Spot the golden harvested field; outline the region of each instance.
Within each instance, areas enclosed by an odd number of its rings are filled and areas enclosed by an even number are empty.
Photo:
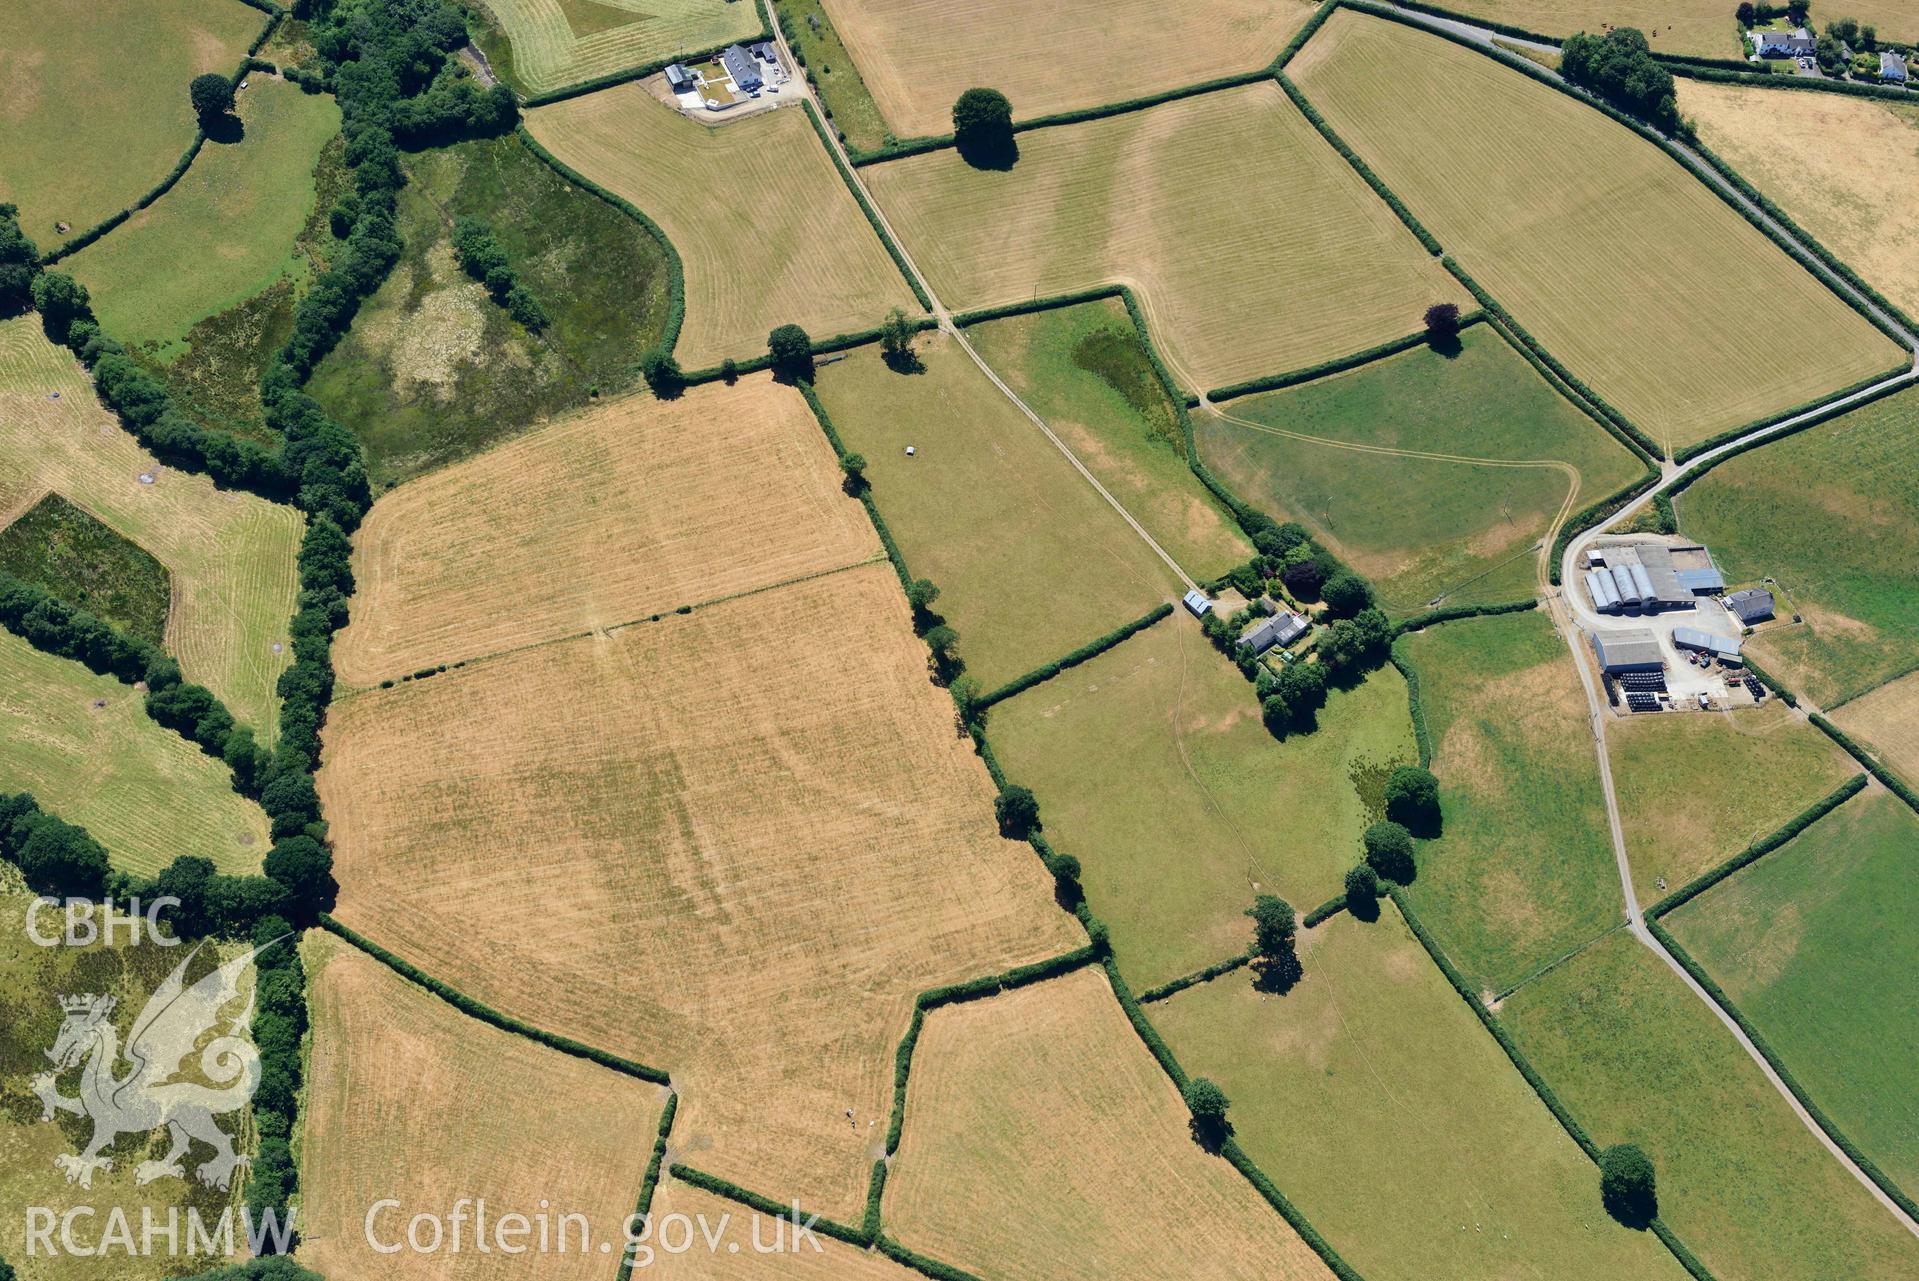
[[[1045,436],[1000,393],[950,338],[934,333],[918,340],[923,372],[906,376],[892,371],[872,348],[820,370],[817,391],[847,449],[864,454],[872,495],[913,576],[930,578],[942,591],[933,608],[956,628],[968,672],[990,690],[1119,627],[1180,594],[1179,580]]]
[[[659,223],[683,258],[687,289],[686,320],[675,352],[687,370],[762,354],[772,328],[796,322],[816,340],[876,326],[896,304],[918,314],[911,291],[842,180],[802,109],[780,109],[712,129],[657,101],[639,84],[628,84],[528,112],[525,123],[533,136],[563,161],[636,205]]]
[[[1058,0],[1042,5],[1003,0],[826,0],[825,8],[895,135],[905,136],[950,134],[952,103],[968,86],[995,86],[1009,94],[1017,120],[1091,107],[1256,69],[1270,63],[1314,10],[1305,0],[1220,0],[1204,5],[1168,5],[1151,0]]]
[[[302,940],[312,1030],[301,1157],[301,1261],[327,1275],[470,1281],[507,1277],[539,1281],[612,1275],[599,1241],[621,1242],[624,1222],[634,1209],[667,1094],[665,1089],[554,1050],[466,1016],[333,935],[313,929]],[[408,1220],[422,1212],[447,1219],[460,1198],[484,1199],[489,1232],[509,1213],[554,1223],[553,1248],[514,1255],[477,1253],[470,1217],[460,1251],[377,1253],[368,1236],[383,1245],[405,1243]],[[585,1215],[591,1234],[583,1252],[580,1227],[560,1227],[565,1214]],[[402,1204],[375,1212],[383,1198]]]
[[[780,1221],[694,1186],[663,1176],[649,1208],[649,1254],[636,1251],[634,1275],[646,1281],[921,1281],[922,1274],[895,1263],[876,1252],[859,1249],[815,1232],[808,1243],[797,1240],[788,1219],[783,1229]],[[710,1252],[699,1229],[701,1221],[721,1244]],[[676,1219],[692,1220],[691,1248],[678,1248],[689,1235]],[[698,1153],[685,1154],[698,1169]]]
[[[753,35],[761,29],[755,6],[735,0],[484,0],[511,44],[510,79],[534,95],[651,63],[668,56],[707,48]]]
[[[1188,1133],[1188,1110],[1123,1013],[1101,969],[1088,967],[1061,978],[929,1014],[914,1052],[902,1144],[893,1161],[884,1203],[887,1232],[909,1247],[982,1276],[1040,1281],[1116,1277],[1320,1279],[1331,1275],[1325,1265],[1226,1160],[1206,1154]]]
[[[1846,733],[1880,756],[1883,761],[1915,785],[1919,785],[1919,672],[1914,672],[1883,685],[1853,701],[1847,703],[1832,715],[1833,721]]]
[[[1900,364],[1901,351],[1763,236],[1679,163],[1587,105],[1468,49],[1397,23],[1342,10],[1318,31],[1287,71],[1320,111],[1460,263],[1552,353],[1670,451],[1820,396]]]
[[[66,1],[55,3],[10,3],[0,7],[0,201],[19,204],[22,228],[45,251],[127,207],[165,176],[194,138],[195,121],[186,96],[190,79],[205,72],[231,75],[266,21],[266,14],[231,0],[113,0],[97,5]]]
[[[1627,717],[1608,728],[1608,744],[1635,887],[1642,903],[1651,904],[1772,833],[1858,772],[1857,765],[1827,738],[1775,698],[1762,707],[1741,712]]]
[[[1718,0],[1453,0],[1449,8],[1475,17],[1519,26],[1543,34],[1564,37],[1582,30],[1599,34],[1607,25],[1636,27],[1646,34],[1654,52],[1726,58],[1742,57],[1751,50],[1741,39],[1732,9]],[[1911,39],[1919,35],[1919,23],[1908,0],[1848,0],[1824,14],[1814,13],[1814,24],[1842,15],[1854,16],[1863,24],[1876,23],[1882,38]]]
[[[714,382],[667,403],[639,395],[607,404],[389,492],[375,506],[355,538],[357,592],[351,624],[336,638],[333,657],[342,680],[363,685],[425,667],[606,628],[882,556],[880,545],[859,503],[843,494],[834,453],[799,392],[758,374],[730,387]]]
[[[996,836],[988,775],[954,724],[950,699],[931,683],[896,578],[882,563],[601,635],[537,646],[416,683],[355,695],[332,709],[320,786],[335,843],[340,919],[471,995],[532,1024],[668,1070],[685,1096],[674,1138],[702,1169],[839,1217],[856,1216],[891,1101],[893,1052],[919,991],[1055,955],[1084,943],[1083,930],[1052,904],[1050,881],[1028,847]]]
[[[1696,123],[1701,140],[1805,229],[1907,313],[1919,311],[1919,180],[1919,107],[1826,93],[1780,92],[1682,79],[1677,81],[1680,110]],[[1821,144],[1837,137],[1845,140],[1842,147]]]
[[[89,830],[107,849],[116,868],[151,876],[180,854],[209,858],[223,872],[239,873],[257,870],[268,846],[268,822],[258,806],[233,791],[228,768],[146,714],[141,693],[111,677],[97,676],[78,663],[45,654],[8,631],[0,630],[0,793],[29,792],[50,812]]]
[[[68,353],[45,340],[35,315],[0,323],[0,524],[11,520],[51,489],[163,562],[171,576],[172,594],[165,648],[179,660],[186,678],[206,685],[267,743],[274,735],[278,706],[274,684],[292,657],[286,630],[297,596],[296,554],[305,523],[298,510],[239,491],[218,489],[203,475],[163,468],[101,407],[83,370]],[[154,484],[141,484],[142,473],[156,477]]]
[[[1115,282],[1133,286],[1177,379],[1202,388],[1298,368],[1365,348],[1420,328],[1422,310],[1435,301],[1471,301],[1273,83],[1263,82],[1108,118],[1018,134],[1020,159],[1008,172],[974,170],[952,148],[866,168],[861,173],[943,303],[956,308],[988,307]]]

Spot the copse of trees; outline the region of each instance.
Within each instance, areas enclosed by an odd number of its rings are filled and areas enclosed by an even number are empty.
[[[664,400],[675,399],[683,393],[687,385],[685,376],[677,360],[670,351],[663,348],[652,348],[643,355],[640,362],[640,372],[650,391],[658,398]]]
[[[192,108],[203,125],[231,111],[235,103],[234,87],[228,77],[214,73],[206,73],[195,77],[189,84],[189,97]]]
[[[1614,106],[1669,133],[1682,129],[1671,72],[1653,58],[1645,35],[1634,27],[1617,27],[1599,37],[1580,32],[1562,44],[1560,71],[1569,81],[1588,90]]]
[[[1392,628],[1384,613],[1375,607],[1362,610],[1351,619],[1341,619],[1330,625],[1316,647],[1321,662],[1329,665],[1334,676],[1351,678],[1384,662],[1391,644]]]
[[[543,308],[517,276],[503,247],[486,224],[472,217],[462,217],[456,220],[451,239],[456,259],[469,276],[484,285],[490,297],[528,330],[537,334],[551,323]]]
[[[1316,727],[1318,713],[1325,704],[1327,695],[1327,670],[1322,664],[1297,662],[1284,667],[1275,675],[1262,670],[1256,681],[1256,690],[1260,695],[1263,720],[1269,730],[1279,737],[1295,732],[1309,732]]]
[[[1336,614],[1346,617],[1354,616],[1374,603],[1374,592],[1366,579],[1349,570],[1342,570],[1325,581],[1320,592],[1321,598]]]
[[[69,342],[73,326],[81,320],[91,321],[90,298],[85,286],[69,275],[51,271],[41,271],[32,279],[31,296],[35,309],[40,313],[44,329],[51,340],[64,345]]]
[[[0,794],[0,857],[18,867],[28,888],[36,893],[58,897],[97,898],[105,892],[112,874],[105,850],[83,829],[42,811],[32,794]]]
[[[0,202],[0,320],[22,314],[32,307],[32,283],[39,270],[39,252],[37,246],[19,227],[17,205]]]

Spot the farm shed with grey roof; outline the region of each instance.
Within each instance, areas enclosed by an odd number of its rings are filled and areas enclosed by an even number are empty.
[[[1649,629],[1622,629],[1592,633],[1592,646],[1603,670],[1615,674],[1627,672],[1661,670],[1664,665],[1664,655],[1656,635]]]
[[[1697,629],[1680,627],[1672,632],[1674,644],[1680,648],[1707,653],[1731,662],[1740,662],[1741,643],[1737,638],[1727,637]]]

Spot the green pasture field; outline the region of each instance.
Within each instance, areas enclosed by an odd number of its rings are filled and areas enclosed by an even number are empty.
[[[1732,582],[1777,577],[1792,594],[1806,623],[1802,626],[1769,625],[1747,644],[1777,679],[1827,708],[1863,693],[1910,668],[1919,657],[1919,458],[1912,445],[1919,428],[1919,390],[1909,389],[1782,441],[1739,455],[1714,469],[1674,501],[1684,533],[1708,543]]]
[[[1445,827],[1441,837],[1419,843],[1417,879],[1408,889],[1416,909],[1443,949],[1476,989],[1495,995],[1622,922],[1623,910],[1584,696],[1570,656],[1545,613],[1533,612],[1451,623],[1404,637],[1397,643],[1420,677],[1421,700],[1434,754],[1431,768],[1440,781]]]
[[[1601,1206],[1596,1169],[1448,984],[1388,900],[1373,924],[1338,915],[1301,936],[1302,980],[1281,999],[1261,994],[1243,970],[1185,991],[1151,1008],[1151,1017],[1188,1072],[1218,1081],[1231,1100],[1236,1140],[1367,1281],[1427,1281],[1434,1277],[1606,1281],[1624,1277],[1683,1281],[1686,1274],[1655,1237],[1616,1225]]]
[[[1919,935],[1911,926],[1919,916],[1919,819],[1890,792],[1874,790],[1848,802],[1787,844],[1674,911],[1664,923],[1769,1042],[1798,1081],[1846,1134],[1900,1187],[1919,1188],[1919,1118],[1912,1105],[1919,1092],[1919,1024],[1911,1017],[1919,1005]]]
[[[106,847],[115,868],[151,876],[181,854],[209,858],[222,872],[257,872],[268,845],[268,822],[261,809],[232,790],[230,771],[221,762],[147,716],[141,693],[113,678],[97,676],[78,663],[45,654],[11,633],[0,629],[0,793],[31,792],[46,810],[87,829]]]
[[[757,7],[746,0],[485,0],[486,27],[478,39],[495,71],[528,95],[544,93],[671,57],[749,37],[761,30]]]
[[[810,75],[831,123],[838,128],[848,146],[858,150],[874,150],[884,145],[893,135],[851,55],[847,50],[821,0],[773,0],[783,33],[798,56],[804,60],[803,74]]]
[[[1196,438],[1203,459],[1243,500],[1308,526],[1347,562],[1372,579],[1389,610],[1413,613],[1433,606],[1523,599],[1536,593],[1538,548],[1566,514],[1637,479],[1645,469],[1632,453],[1554,390],[1489,324],[1466,328],[1455,353],[1422,346],[1326,378],[1218,406],[1220,415],[1194,414]]]
[[[1285,73],[1449,253],[1554,356],[1670,452],[1836,391],[1898,365],[1902,351],[1667,153],[1590,106],[1482,53],[1399,23],[1343,9],[1322,25]]]
[[[1733,713],[1635,716],[1608,727],[1608,747],[1634,885],[1641,903],[1649,905],[1777,830],[1859,771],[1856,765],[1834,743],[1775,698],[1762,707]]]
[[[290,270],[275,278],[265,289],[193,324],[183,339],[135,345],[129,353],[166,384],[176,407],[202,426],[276,445],[279,437],[266,425],[259,397],[259,382],[272,358],[291,336],[296,304],[313,277],[326,268],[342,244],[332,233],[328,211],[348,190],[351,179],[343,161],[344,139],[337,135],[322,148],[311,174],[311,214],[292,241]]]
[[[234,0],[148,0],[113,6],[109,28],[100,9],[89,5],[15,3],[0,9],[0,200],[19,205],[22,228],[45,251],[128,207],[166,176],[192,141],[197,125],[187,94],[190,80],[201,73],[232,74],[268,17]]]
[[[10,574],[157,646],[163,643],[170,604],[170,580],[166,568],[150,554],[57,494],[49,494],[0,532],[0,572]]]
[[[631,384],[635,361],[662,336],[670,299],[669,270],[663,249],[650,233],[614,206],[562,179],[512,136],[413,154],[405,160],[410,181],[401,194],[399,222],[406,251],[388,279],[361,309],[349,334],[317,369],[308,390],[366,443],[371,476],[381,488],[472,454],[560,411]],[[455,261],[450,242],[452,222],[461,215],[485,220],[504,247],[516,272],[552,318],[549,330],[535,336],[509,317]]]
[[[934,607],[958,632],[966,670],[989,690],[1091,641],[1179,595],[1179,581],[1031,422],[1018,412],[950,339],[930,333],[916,343],[924,368],[916,373],[894,373],[871,346],[819,369],[816,390],[848,449],[865,455],[873,496],[914,577],[929,577],[943,592]]]
[[[1184,433],[1176,409],[1158,379],[1137,330],[1120,300],[1111,299],[989,322],[969,329],[968,339],[1119,500],[1196,580],[1212,581],[1254,554],[1229,510],[1198,480],[1187,463]]]
[[[107,333],[128,344],[166,344],[184,337],[191,326],[268,288],[275,280],[307,270],[294,241],[311,216],[316,198],[314,171],[323,148],[340,130],[340,112],[330,95],[306,93],[292,83],[254,72],[237,98],[236,112],[245,135],[237,142],[208,141],[180,181],[159,200],[66,262],[63,267],[88,288],[95,313]]]
[[[1315,731],[1276,741],[1264,727],[1252,688],[1181,612],[1099,656],[990,710],[988,736],[1009,779],[1032,788],[1039,800],[1047,838],[1059,852],[1078,857],[1090,906],[1111,927],[1116,955],[1129,982],[1142,991],[1245,951],[1252,938],[1245,910],[1257,892],[1278,893],[1302,914],[1341,891],[1342,876],[1358,859],[1360,832],[1373,820],[1389,768],[1416,760],[1403,681],[1389,666],[1354,690],[1332,692]]]
[[[1498,1015],[1535,1068],[1599,1145],[1635,1142],[1656,1164],[1660,1214],[1717,1277],[1764,1277],[1769,1281],[1893,1280],[1919,1275],[1919,1244],[1820,1144],[1709,1009],[1653,952],[1622,931],[1527,985],[1504,1002]]]
[[[88,992],[118,997],[111,1021],[124,1044],[133,1024],[172,969],[186,958],[187,947],[104,945],[42,947],[27,932],[26,910],[33,900],[11,867],[0,863],[0,1010],[0,1101],[0,1201],[14,1209],[0,1217],[0,1256],[15,1264],[23,1281],[94,1281],[109,1275],[122,1281],[156,1281],[232,1261],[187,1255],[186,1215],[180,1214],[179,1255],[166,1253],[164,1234],[155,1238],[156,1254],[144,1258],[103,1242],[109,1213],[124,1212],[139,1243],[143,1211],[148,1211],[163,1234],[170,1210],[194,1209],[210,1228],[229,1205],[238,1206],[243,1195],[239,1178],[229,1193],[204,1186],[190,1175],[212,1150],[197,1144],[187,1158],[189,1178],[136,1182],[137,1164],[164,1151],[148,1151],[154,1135],[125,1133],[106,1150],[113,1168],[95,1173],[91,1189],[68,1184],[54,1158],[82,1150],[93,1129],[85,1118],[61,1114],[55,1122],[43,1122],[31,1079],[49,1066],[43,1054],[54,1045],[64,1017],[59,998]],[[95,1212],[72,1220],[76,1243],[111,1250],[112,1265],[103,1268],[100,1258],[40,1249],[28,1256],[26,1206],[48,1207],[58,1215],[82,1206]],[[252,1146],[240,1112],[218,1121],[244,1152]],[[38,930],[58,934],[63,922],[58,913],[41,915]],[[190,983],[212,968],[211,957],[201,957],[187,973]],[[70,1072],[59,1081],[63,1094],[74,1094],[78,1075]],[[113,1070],[123,1076],[128,1068],[121,1062]]]

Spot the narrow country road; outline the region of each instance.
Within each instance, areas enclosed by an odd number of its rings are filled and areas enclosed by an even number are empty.
[[[1106,488],[1036,412],[983,360],[933,289],[847,155],[812,85],[806,79],[803,70],[795,77],[819,114],[830,147],[880,224],[886,236],[897,249],[911,276],[932,304],[931,311],[941,331],[949,335],[998,390],[1033,423],[1151,550],[1164,562],[1187,591],[1198,590],[1198,584]],[[775,8],[769,6],[768,12],[777,44],[789,67],[802,68],[791,49]]]

